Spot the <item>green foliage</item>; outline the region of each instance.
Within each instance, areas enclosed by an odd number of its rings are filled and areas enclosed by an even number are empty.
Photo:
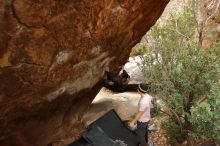
[[[171,130],[169,131],[171,134],[176,136],[176,135],[180,134],[180,130],[179,132],[180,128],[180,126],[176,123],[171,120],[165,122],[164,120],[161,125],[163,128],[166,128]]]
[[[148,44],[144,46],[138,47],[143,56],[143,63],[142,67],[144,74],[148,81],[153,87],[154,91],[163,101],[172,112],[168,123],[164,124],[173,134],[180,133],[186,133],[192,135],[193,138],[202,140],[213,139],[219,142],[220,134],[219,130],[220,126],[220,113],[219,109],[220,105],[219,86],[219,79],[220,71],[219,67],[220,63],[220,42],[217,42],[206,51],[202,50],[199,42],[195,35],[196,23],[193,13],[194,14],[192,9],[187,8],[180,14],[173,14],[169,22],[164,25],[157,23],[151,30],[148,35]]]
[[[190,120],[194,128],[191,132],[190,134],[195,138],[198,139],[202,139],[204,140],[209,139],[213,139],[217,141],[220,141],[220,100],[220,95],[218,86],[213,86],[213,88],[209,97],[206,102],[204,102],[196,106],[193,106],[191,109],[191,115]]]

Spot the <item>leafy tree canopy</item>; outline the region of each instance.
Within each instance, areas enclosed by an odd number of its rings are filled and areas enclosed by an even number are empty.
[[[173,14],[168,22],[163,25],[159,23],[156,24],[147,35],[147,43],[139,46],[139,50],[143,57],[143,63],[141,66],[147,81],[152,84],[152,88],[159,98],[165,103],[166,107],[172,111],[169,115],[169,121],[163,124],[167,128],[169,129],[172,134],[176,136],[178,135],[185,138],[189,137],[195,140],[210,140],[220,141],[220,86],[219,82],[220,68],[220,41],[216,41],[209,49],[205,51],[201,49],[201,45],[198,38],[195,33],[196,29],[196,21],[193,8],[185,8],[183,12],[179,14]]]

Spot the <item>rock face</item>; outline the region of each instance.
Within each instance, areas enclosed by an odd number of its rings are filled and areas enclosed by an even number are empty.
[[[196,4],[197,16],[198,32],[199,40],[204,50],[208,50],[210,46],[220,38],[220,2],[218,1],[202,0],[204,1],[197,1]]]
[[[106,66],[113,68],[125,63],[128,58],[131,49],[141,38],[160,16],[169,0],[97,0],[93,1],[89,0],[18,0],[1,0],[0,3],[0,146],[43,146],[56,141],[67,143],[75,137],[80,126],[80,119],[82,115],[102,86],[100,81]]]

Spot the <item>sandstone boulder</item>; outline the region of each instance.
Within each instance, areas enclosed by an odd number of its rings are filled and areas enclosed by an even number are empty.
[[[149,29],[160,16],[169,0],[67,0],[1,0],[0,3],[0,145],[7,146],[45,146],[56,141],[67,143],[77,136],[80,126],[80,119],[82,115],[102,86],[100,82],[104,71],[107,66],[113,68],[124,64],[128,58],[131,49]]]

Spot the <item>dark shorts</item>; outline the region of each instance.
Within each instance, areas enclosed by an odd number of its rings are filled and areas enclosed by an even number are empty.
[[[147,146],[148,140],[148,129],[147,131],[148,127],[148,122],[138,122],[137,125],[137,130],[135,131],[140,140],[140,145],[138,146]]]

